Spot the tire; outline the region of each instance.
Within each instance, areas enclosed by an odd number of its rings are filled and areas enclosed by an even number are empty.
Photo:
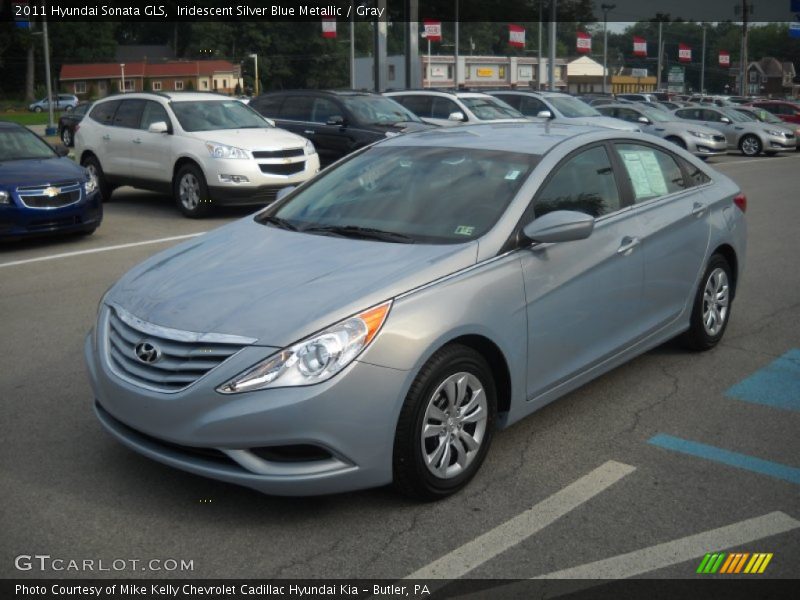
[[[754,157],[759,155],[762,150],[762,144],[760,140],[756,135],[748,134],[741,138],[739,144],[739,148],[742,154],[749,157]]]
[[[682,335],[681,340],[687,348],[697,351],[706,351],[716,346],[723,336],[730,318],[732,299],[732,271],[728,262],[721,254],[714,254],[710,259],[695,295],[689,330]],[[715,305],[711,306],[713,300]]]
[[[673,136],[668,137],[664,139],[676,145],[681,148],[686,149],[686,145],[683,140],[677,137]]]
[[[107,181],[101,167],[99,162],[95,156],[89,155],[82,160],[81,165],[89,171],[91,177],[95,178],[101,196],[101,200],[105,202],[109,201],[113,190]]]
[[[41,113],[43,110],[44,109],[40,106],[36,106],[34,109],[34,112],[39,113]]]
[[[205,178],[201,169],[196,164],[187,164],[180,168],[173,181],[173,195],[176,204],[184,216],[191,218],[201,218],[210,213],[212,206]]]
[[[63,143],[67,147],[73,147],[74,143],[72,132],[67,126],[62,131],[60,137]]]
[[[64,112],[70,112],[72,111],[74,107],[70,105],[67,105],[64,110],[66,111]]]
[[[476,351],[468,347],[454,344],[438,350],[421,369],[408,392],[399,417],[395,435],[393,453],[393,478],[395,488],[403,494],[419,500],[430,501],[444,498],[462,489],[472,478],[481,466],[492,441],[496,416],[496,387],[491,371],[485,359]],[[427,437],[423,435],[423,428],[429,431]]]

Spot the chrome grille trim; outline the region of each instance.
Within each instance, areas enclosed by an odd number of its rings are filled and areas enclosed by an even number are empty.
[[[225,334],[201,333],[168,328],[142,320],[114,303],[105,308],[105,315],[101,322],[105,348],[106,361],[111,371],[118,377],[136,386],[164,393],[174,393],[183,391],[245,347],[255,343],[257,339]],[[138,344],[145,341],[154,344],[160,352],[160,357],[153,363],[142,362],[135,354],[135,349]]]
[[[17,187],[17,195],[24,206],[28,208],[42,210],[49,210],[67,207],[80,202],[83,196],[82,190],[82,186],[80,182],[70,182],[51,185],[23,186]],[[52,187],[58,189],[58,195],[51,197],[45,196],[45,190]],[[38,206],[32,202],[39,202]],[[31,199],[26,203],[26,198]]]

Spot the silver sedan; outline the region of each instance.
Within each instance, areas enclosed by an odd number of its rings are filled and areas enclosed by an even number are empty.
[[[702,158],[727,153],[727,140],[720,132],[697,123],[682,120],[667,112],[637,105],[627,104],[612,104],[596,107],[602,114],[629,122],[638,124],[644,132],[660,137],[677,145]]]
[[[464,487],[481,467],[495,433],[607,371],[678,335],[690,350],[712,349],[724,335],[742,272],[746,244],[745,198],[733,181],[676,146],[647,134],[581,126],[532,123],[464,126],[392,137],[363,149],[284,196],[268,208],[153,256],[122,277],[102,298],[96,327],[86,338],[85,351],[98,420],[121,443],[150,458],[193,473],[280,495],[325,494],[394,483],[401,492],[423,499],[441,499]]]

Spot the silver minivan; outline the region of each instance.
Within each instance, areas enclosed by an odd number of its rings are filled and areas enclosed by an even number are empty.
[[[458,491],[478,472],[495,433],[588,381],[676,336],[695,351],[714,347],[725,333],[745,260],[745,198],[733,182],[677,146],[646,134],[549,123],[469,125],[389,138],[356,152],[259,212],[153,256],[122,277],[102,298],[96,326],[84,341],[97,418],[123,444],[152,459],[197,474],[280,495],[324,494],[390,484],[415,498],[438,499]]]

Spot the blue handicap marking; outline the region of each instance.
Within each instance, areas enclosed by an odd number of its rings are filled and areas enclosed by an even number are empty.
[[[800,411],[800,349],[792,349],[768,365],[733,386],[726,392],[726,396],[749,402],[761,404],[788,410]]]

